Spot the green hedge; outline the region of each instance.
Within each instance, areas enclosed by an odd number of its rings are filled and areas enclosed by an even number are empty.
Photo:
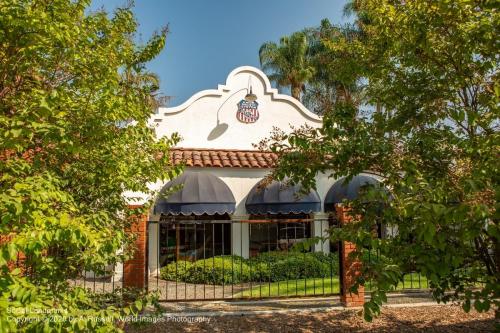
[[[220,256],[196,261],[188,273],[184,278],[185,282],[211,284],[234,284],[249,281],[250,279],[250,273],[248,265],[245,263],[243,258],[236,256]]]
[[[317,277],[326,277],[332,275],[338,275],[338,256],[335,254],[326,255],[322,253],[317,253],[279,252],[275,251],[261,254],[249,260],[252,274],[254,272],[253,267],[256,267],[257,277],[258,281],[280,281],[288,279],[297,279]]]
[[[165,280],[174,281],[184,281],[185,277],[190,275],[188,273],[193,265],[193,263],[188,261],[181,260],[171,263],[161,268],[160,273],[161,278]]]
[[[316,278],[334,276],[338,275],[338,254],[334,254],[286,252],[273,251],[261,254],[250,259],[245,259],[238,256],[220,256],[199,260],[195,262],[180,261],[171,263],[161,269],[160,274],[161,278],[166,280],[208,284],[233,284],[245,282],[278,281],[308,278]]]

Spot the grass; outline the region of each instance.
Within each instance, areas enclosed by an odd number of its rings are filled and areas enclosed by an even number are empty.
[[[292,296],[305,296],[324,295],[337,294],[340,292],[339,277],[326,277],[324,278],[316,278],[302,279],[265,283],[256,283],[251,287],[235,295],[234,298],[254,298],[269,297]],[[396,290],[428,289],[428,282],[426,278],[422,276],[419,279],[418,272],[404,275],[404,280],[399,283]],[[369,291],[371,286],[368,284],[365,289]]]
[[[323,278],[316,278],[300,279],[267,283],[262,283],[257,285],[253,285],[252,287],[237,294],[235,297],[250,298],[289,296],[305,296],[322,295],[335,294],[339,293],[339,281],[338,277],[327,277]]]
[[[420,278],[418,273],[408,273],[404,275],[404,280],[399,282],[397,288],[394,290],[398,291],[405,290],[410,290],[427,289],[429,288],[429,284],[427,278],[424,276],[420,276]],[[371,290],[371,285],[369,282],[366,286],[367,291]]]
[[[410,289],[425,289],[429,288],[429,284],[426,277],[424,276],[420,276],[420,278],[418,273],[409,273],[404,275],[404,286],[402,281],[398,285],[398,286],[397,290]]]

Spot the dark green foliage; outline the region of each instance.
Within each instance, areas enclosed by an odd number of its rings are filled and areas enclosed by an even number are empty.
[[[193,265],[193,263],[189,261],[179,260],[179,261],[171,263],[161,269],[161,275],[162,279],[173,281],[182,281],[183,277],[187,276],[189,271]]]
[[[261,254],[249,260],[251,266],[256,267],[256,271],[260,280],[267,281],[280,281],[288,279],[296,279],[316,277],[324,277],[338,274],[338,256],[335,254],[326,255],[322,253],[276,252],[278,251]]]
[[[162,279],[173,281],[179,281],[191,283],[214,284],[235,284],[245,282],[256,282],[269,281],[273,282],[294,279],[328,277],[338,275],[338,255],[336,254],[287,252],[272,251],[274,252],[263,253],[250,259],[245,259],[238,256],[219,256],[191,262],[180,261],[171,263],[161,269],[160,275]]]
[[[219,284],[234,284],[249,281],[250,279],[250,271],[248,265],[245,263],[243,258],[236,256],[223,256],[199,260],[195,262],[189,272],[189,282],[194,283]]]

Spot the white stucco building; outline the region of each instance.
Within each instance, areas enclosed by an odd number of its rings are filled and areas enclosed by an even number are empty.
[[[248,221],[254,219],[274,219],[277,228],[272,240],[274,249],[279,249],[294,231],[296,239],[324,235],[329,226],[324,207],[325,197],[336,181],[323,174],[317,175],[317,191],[304,199],[293,198],[294,188],[284,189],[277,185],[272,189],[256,190],[255,185],[270,172],[276,157],[267,152],[259,152],[254,145],[268,136],[275,127],[287,132],[304,125],[315,127],[321,126],[322,120],[292,97],[278,93],[271,85],[266,75],[259,69],[247,66],[235,68],[229,75],[225,83],[216,89],[205,90],[195,94],[183,104],[169,108],[160,108],[151,120],[159,136],[170,135],[176,132],[183,138],[178,147],[172,150],[172,158],[175,163],[186,163],[185,175],[179,182],[183,189],[167,198],[159,198],[149,217],[148,248],[148,271],[153,274],[169,260],[187,259],[193,260],[200,256],[199,246],[201,240],[213,244],[211,255],[230,254],[248,257],[263,250],[263,243],[270,248],[269,242],[263,241],[263,231],[251,230],[252,226]],[[206,227],[202,222],[193,227],[182,227],[174,222],[187,219],[195,221],[220,220],[234,220],[224,226],[202,234],[196,231]],[[290,220],[297,219],[308,220],[307,227],[296,224],[279,224],[276,219]],[[312,250],[330,252],[330,242],[316,243]],[[160,183],[153,185],[157,189],[171,187],[172,182],[166,185]],[[297,230],[303,234],[297,236]]]

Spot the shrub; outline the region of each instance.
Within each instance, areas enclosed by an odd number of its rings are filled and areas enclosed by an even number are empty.
[[[274,251],[260,254],[250,259],[245,259],[238,256],[219,256],[191,262],[182,261],[171,263],[161,269],[160,274],[162,279],[192,283],[215,284],[235,284],[245,282],[252,282],[269,281],[273,282],[287,280],[307,278],[329,277],[331,275],[338,275],[338,257],[336,253],[329,254]]]
[[[187,282],[185,277],[189,276],[189,271],[193,264],[192,262],[182,260],[178,260],[180,261],[170,263],[162,268],[160,270],[160,277],[165,280],[174,281],[180,281]]]
[[[234,284],[242,282],[246,282],[250,280],[250,273],[248,265],[243,258],[235,256],[220,256],[196,261],[190,269],[188,278],[189,282],[195,283],[218,284]]]
[[[160,269],[160,277],[165,280],[178,281],[193,283],[216,284],[232,284],[249,281],[250,276],[248,267],[244,258],[237,256],[219,256],[210,258],[198,260],[195,262],[183,261],[173,262]]]
[[[280,281],[290,279],[297,279],[319,277],[325,277],[338,274],[338,256],[334,254],[313,253],[285,252],[272,251],[274,252],[263,253],[249,260],[252,273],[252,278],[258,278],[253,281]]]

